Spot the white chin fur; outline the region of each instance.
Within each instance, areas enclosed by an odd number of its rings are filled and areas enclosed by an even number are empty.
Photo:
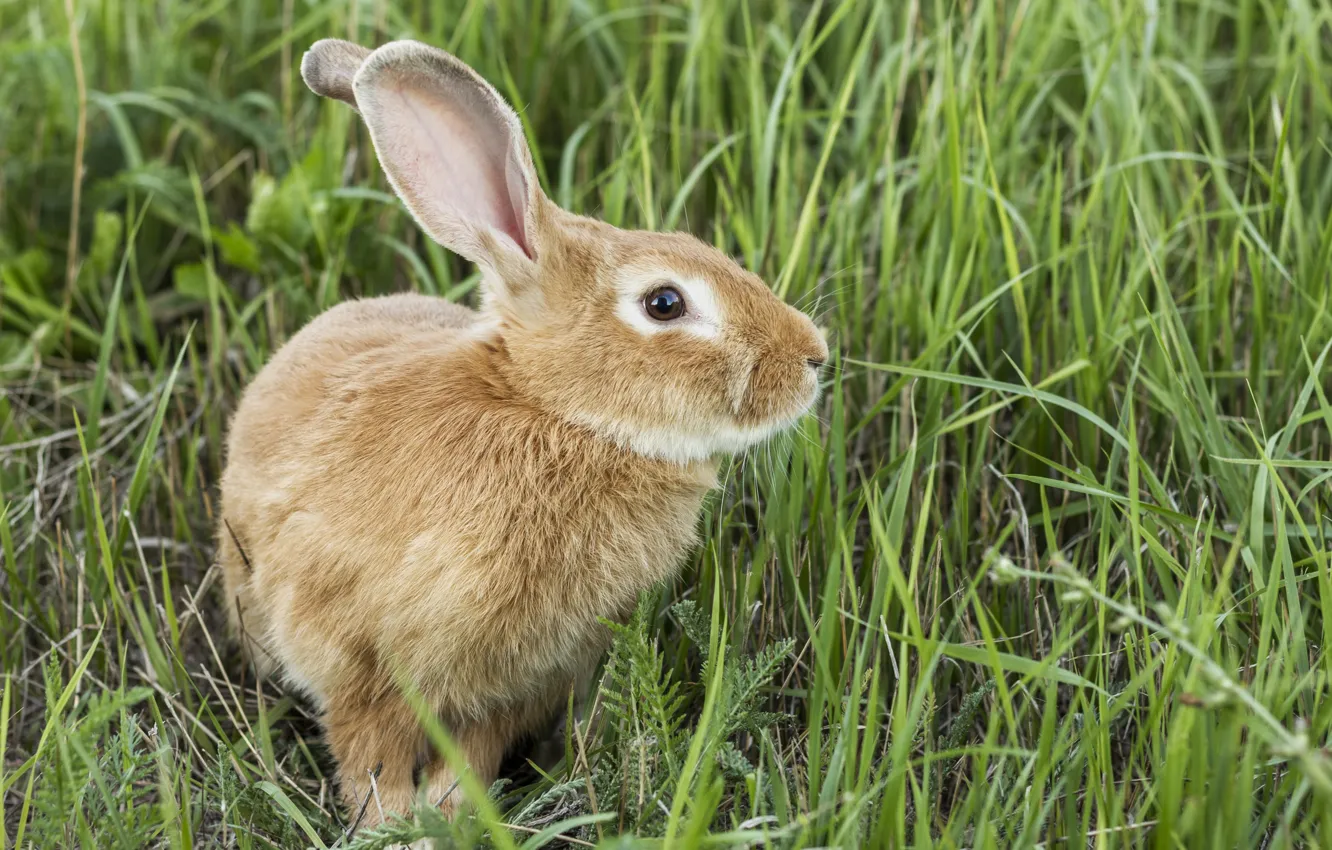
[[[747,428],[724,426],[705,434],[693,434],[666,428],[644,428],[593,420],[589,417],[582,423],[624,448],[646,457],[680,463],[704,460],[723,454],[736,454],[784,430],[794,424],[806,412],[802,410],[790,419],[776,421],[761,427]]]

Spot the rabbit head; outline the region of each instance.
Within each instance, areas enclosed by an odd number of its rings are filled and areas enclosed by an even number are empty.
[[[392,42],[372,51],[340,40],[316,42],[302,60],[302,76],[314,92],[346,102],[363,116],[382,167],[397,194],[428,236],[481,267],[484,312],[490,317],[489,330],[506,354],[506,377],[514,394],[567,420],[584,425],[623,446],[650,457],[685,462],[742,449],[791,424],[809,409],[817,396],[819,368],[828,357],[827,345],[810,319],[775,296],[765,283],[716,249],[686,234],[626,230],[564,211],[543,194],[519,118],[493,87],[462,62],[441,50],[411,41]]]

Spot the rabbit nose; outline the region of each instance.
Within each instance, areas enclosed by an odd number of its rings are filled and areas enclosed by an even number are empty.
[[[810,357],[806,359],[807,365],[816,370],[820,370],[826,363],[826,357]]]

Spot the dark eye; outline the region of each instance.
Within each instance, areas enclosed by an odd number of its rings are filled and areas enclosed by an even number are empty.
[[[645,309],[650,317],[659,321],[668,321],[676,319],[684,314],[686,306],[682,294],[672,286],[661,286],[648,293],[644,300]]]

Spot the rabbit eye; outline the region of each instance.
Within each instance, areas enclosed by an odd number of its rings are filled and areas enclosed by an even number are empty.
[[[676,288],[669,286],[661,286],[646,294],[644,301],[644,307],[650,317],[659,321],[670,321],[678,318],[685,313],[685,304],[683,296]]]

